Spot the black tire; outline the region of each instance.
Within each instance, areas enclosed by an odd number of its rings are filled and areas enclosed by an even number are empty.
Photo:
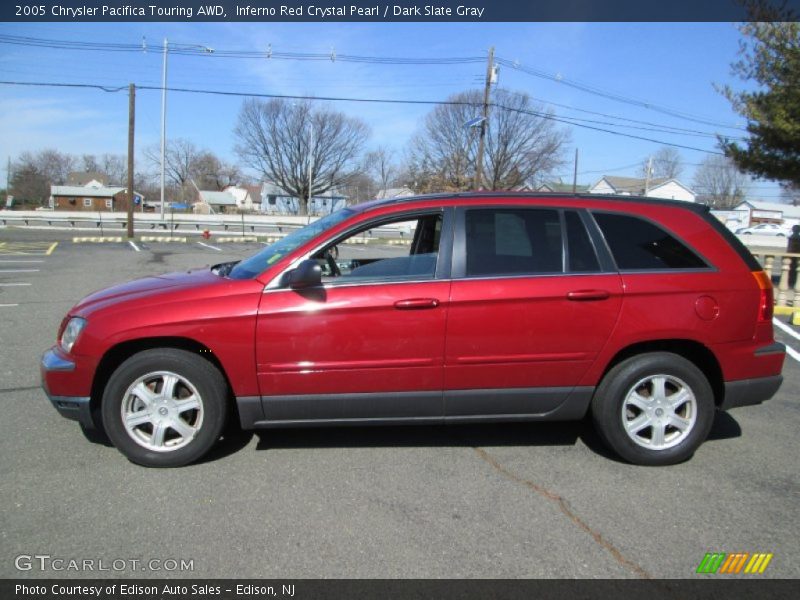
[[[143,351],[127,359],[113,373],[104,391],[102,405],[102,414],[105,430],[114,446],[132,462],[149,467],[174,467],[186,465],[203,457],[218,440],[226,422],[228,390],[224,377],[213,364],[196,354],[182,350],[165,348]],[[134,424],[127,428],[123,419],[123,411]],[[135,387],[140,391],[127,393]]]
[[[655,466],[676,464],[689,458],[707,437],[712,425],[715,412],[713,392],[707,378],[693,363],[678,355],[666,352],[655,352],[640,355],[624,360],[609,371],[603,379],[595,392],[591,406],[594,425],[606,445],[623,459],[637,465]],[[661,392],[656,392],[656,387],[664,387]],[[684,397],[686,402],[678,405]]]

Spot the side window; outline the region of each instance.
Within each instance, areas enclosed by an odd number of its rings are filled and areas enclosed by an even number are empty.
[[[691,250],[660,227],[641,218],[625,215],[609,213],[592,213],[606,240],[619,269],[624,270],[690,269],[707,268],[706,263]]]
[[[92,207],[93,203],[92,199],[90,198],[83,198],[83,206],[86,207]]]
[[[326,283],[346,283],[366,281],[431,279],[435,276],[443,218],[441,212],[413,218],[405,217],[396,221],[382,223],[378,226],[366,226],[318,252],[314,257],[321,265]]]
[[[476,276],[559,273],[563,271],[563,249],[559,211],[550,209],[501,208],[495,209],[467,209],[465,218],[466,238],[466,276]]]
[[[565,212],[565,222],[567,235],[568,259],[568,271],[575,273],[598,272],[600,268],[596,253],[587,231],[577,212],[571,211]]]

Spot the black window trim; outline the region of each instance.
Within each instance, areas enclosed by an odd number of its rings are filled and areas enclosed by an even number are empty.
[[[604,240],[599,234],[599,228],[589,216],[587,209],[580,207],[568,207],[553,205],[498,204],[476,204],[465,206],[456,206],[452,252],[452,278],[473,280],[510,279],[541,277],[573,277],[601,275],[618,272],[610,256],[610,251],[604,247]],[[504,210],[556,210],[559,216],[562,246],[562,272],[481,275],[477,276],[466,275],[466,210],[485,210],[487,209]],[[568,210],[577,213],[585,228],[598,261],[599,270],[586,272],[582,271],[578,272],[569,270],[569,250],[567,236],[565,215]]]
[[[632,212],[606,209],[588,209],[587,217],[591,220],[592,228],[601,241],[615,272],[630,274],[653,274],[676,273],[701,273],[715,272],[719,270],[707,258],[692,245],[688,243],[679,235],[661,223],[647,216]],[[622,269],[617,265],[607,241],[599,225],[594,218],[594,214],[611,214],[639,219],[651,224],[671,236],[685,247],[704,263],[705,267],[686,268],[688,267],[676,268],[641,269]]]
[[[328,246],[337,245],[347,238],[360,232],[394,222],[437,214],[442,216],[442,228],[439,241],[439,249],[434,276],[380,277],[337,281],[333,279],[323,281],[323,288],[337,287],[349,287],[365,285],[377,285],[430,282],[450,279],[453,249],[453,237],[454,207],[419,208],[382,215],[377,218],[361,220],[332,238],[327,238],[321,243],[314,246],[311,250],[292,262],[289,266],[274,277],[263,291],[286,291],[292,288],[281,284],[285,273],[297,267],[299,263],[310,258]]]

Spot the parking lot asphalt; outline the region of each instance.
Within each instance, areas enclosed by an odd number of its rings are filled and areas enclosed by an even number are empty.
[[[75,244],[68,233],[0,228],[0,373],[0,577],[107,577],[428,578],[508,577],[513,578],[694,578],[706,552],[767,552],[775,554],[763,577],[792,578],[800,577],[800,542],[797,431],[800,420],[800,363],[787,356],[782,390],[768,403],[718,414],[709,441],[685,464],[659,468],[632,467],[609,456],[587,422],[497,425],[284,430],[228,434],[209,459],[182,469],[152,470],[133,465],[113,448],[87,441],[76,424],[58,416],[39,387],[39,357],[53,343],[60,320],[76,301],[95,289],[142,276],[241,258],[262,247],[257,243],[157,243]],[[127,561],[122,571],[18,571],[14,562],[19,555],[47,555],[68,560]],[[193,561],[192,572],[140,570],[129,561]],[[776,337],[800,350],[800,340],[776,329]]]

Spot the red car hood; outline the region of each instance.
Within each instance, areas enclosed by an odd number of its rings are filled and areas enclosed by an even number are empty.
[[[193,270],[148,277],[113,286],[93,293],[79,301],[70,312],[71,315],[86,316],[96,310],[116,303],[134,300],[139,302],[171,292],[201,287],[226,281],[216,275],[208,268]]]

